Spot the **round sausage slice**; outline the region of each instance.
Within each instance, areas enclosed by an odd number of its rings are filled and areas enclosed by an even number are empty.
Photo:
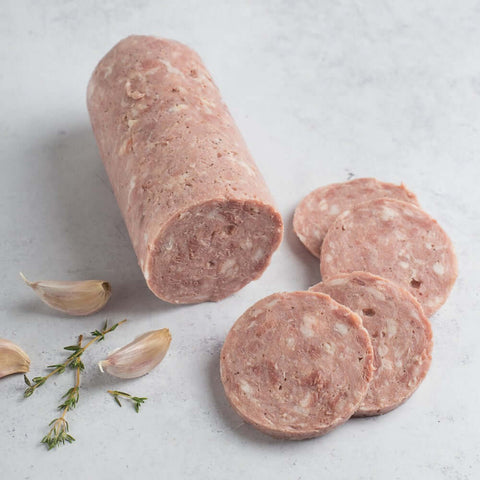
[[[320,265],[323,280],[327,280],[338,273],[345,273],[355,271],[367,271],[391,280],[411,292],[422,306],[427,317],[435,313],[446,300],[457,277],[457,262],[451,240],[437,222],[421,209],[409,203],[388,199],[378,199],[363,203],[342,213],[331,226],[323,242]]]
[[[373,178],[360,178],[347,182],[328,185],[314,190],[303,199],[296,208],[293,221],[294,230],[299,239],[314,256],[320,257],[321,246],[328,229],[339,214],[361,202],[386,197],[408,202],[418,205],[418,201],[414,193],[408,190],[403,184],[399,185],[383,182]]]
[[[234,324],[227,337],[221,353],[220,370],[226,395],[232,406],[243,419],[260,430],[275,437],[290,439],[304,439],[322,435],[346,421],[357,409],[366,394],[373,370],[373,351],[367,331],[363,327],[360,317],[326,295],[310,292],[276,293],[261,300],[245,312]]]
[[[410,293],[390,281],[366,272],[354,272],[347,274],[340,274],[310,288],[310,291],[325,293],[338,302],[346,306],[361,317],[364,325],[370,336],[374,352],[374,374],[366,396],[354,416],[369,416],[387,413],[401,404],[411,396],[425,377],[430,366],[433,343],[431,326],[420,305]]]

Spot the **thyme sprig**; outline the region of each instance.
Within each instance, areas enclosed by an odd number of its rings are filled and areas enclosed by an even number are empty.
[[[81,358],[84,352],[93,344],[104,340],[106,334],[115,330],[118,326],[127,321],[125,319],[109,327],[106,321],[102,330],[94,330],[91,334],[93,338],[82,347],[83,336],[80,334],[77,344],[64,347],[65,350],[72,352],[63,363],[47,366],[53,369],[50,373],[43,377],[35,377],[31,380],[24,374],[24,379],[27,387],[24,393],[24,397],[29,397],[34,393],[36,389],[42,385],[51,377],[56,374],[61,374],[68,368],[75,369],[75,381],[74,386],[67,391],[62,397],[63,402],[57,408],[62,411],[61,416],[52,420],[49,425],[51,427],[48,433],[42,438],[41,443],[46,445],[49,450],[64,444],[74,442],[75,438],[69,434],[69,425],[65,417],[68,412],[76,407],[79,400],[80,378],[80,374],[85,368]]]
[[[96,330],[90,333],[94,337],[84,346],[77,344],[64,347],[65,350],[74,352],[62,363],[58,364],[50,365],[46,368],[54,368],[51,372],[45,376],[34,377],[30,380],[25,374],[24,377],[27,387],[24,393],[24,397],[26,398],[32,395],[38,387],[42,386],[49,378],[56,374],[64,373],[67,367],[76,368],[79,361],[85,350],[95,343],[104,340],[106,334],[115,330],[118,326],[127,321],[125,319],[109,327],[106,321],[102,330]]]
[[[128,400],[132,402],[135,410],[138,414],[141,404],[142,404],[149,398],[145,397],[136,397],[124,392],[113,390],[109,390],[106,392],[113,396],[114,399],[117,404],[121,407],[122,407],[122,403],[120,402],[119,397],[121,397]]]
[[[61,416],[53,420],[49,424],[51,428],[41,441],[50,450],[66,442],[71,443],[76,440],[73,436],[69,434],[69,425],[65,418],[67,412],[75,408],[79,400],[80,374],[85,368],[83,363],[79,358],[77,358],[70,363],[70,367],[75,369],[75,385],[67,391],[67,393],[62,396],[65,400],[58,408],[63,411]],[[80,349],[81,347],[83,336],[79,335],[78,346]]]

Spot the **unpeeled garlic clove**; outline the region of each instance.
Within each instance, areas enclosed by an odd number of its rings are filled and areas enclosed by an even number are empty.
[[[30,286],[43,302],[55,309],[67,314],[77,316],[85,316],[97,312],[105,306],[111,295],[111,287],[108,282],[99,280],[75,281],[62,282],[58,281],[45,281],[31,282],[20,272],[22,278],[28,286]]]
[[[0,338],[0,378],[11,374],[20,373],[25,373],[29,371],[30,364],[30,360],[28,356],[19,346],[8,340]]]
[[[121,348],[114,351],[104,360],[98,364],[101,371],[120,378],[134,378],[139,377],[148,373],[163,360],[168,350],[171,340],[171,335],[168,328],[148,332],[136,338],[135,340]]]

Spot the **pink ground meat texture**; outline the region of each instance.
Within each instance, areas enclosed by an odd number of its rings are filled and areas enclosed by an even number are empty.
[[[368,334],[362,325],[360,317],[326,295],[309,292],[276,293],[261,300],[243,314],[234,324],[227,337],[221,353],[220,370],[226,395],[232,406],[243,419],[265,433],[277,437],[289,439],[303,439],[322,435],[346,421],[357,409],[366,394],[373,370],[373,351]]]
[[[394,409],[411,396],[425,377],[430,366],[433,343],[430,323],[424,314],[420,305],[409,292],[390,281],[366,272],[354,272],[349,274],[341,274],[333,277],[329,280],[311,287],[310,291],[325,293],[341,304],[346,306],[361,317],[364,325],[370,336],[374,352],[374,373],[366,396],[354,416],[368,416],[386,413]]]
[[[146,36],[131,36],[118,43],[98,64],[89,83],[87,97],[89,113],[99,149],[140,265],[149,288],[160,298],[173,303],[193,303],[224,298],[260,276],[268,264],[282,237],[283,225],[270,193],[211,77],[196,52],[177,42]]]
[[[328,185],[314,190],[303,199],[296,208],[293,221],[294,230],[299,239],[314,256],[319,257],[323,240],[329,228],[339,214],[361,202],[386,197],[412,203],[418,205],[418,201],[415,195],[402,184],[398,185],[382,182],[373,178],[360,178],[347,182]]]
[[[322,279],[326,281],[336,274],[357,271],[367,271],[393,281],[410,292],[419,302],[428,318],[437,311],[446,300],[457,277],[457,262],[453,246],[449,238],[437,222],[421,209],[409,203],[388,199],[378,199],[363,203],[339,215],[328,231],[323,243],[320,260]]]

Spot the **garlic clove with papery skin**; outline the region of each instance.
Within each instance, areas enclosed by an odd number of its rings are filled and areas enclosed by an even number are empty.
[[[31,287],[44,303],[55,309],[67,314],[75,316],[85,316],[97,312],[105,306],[111,295],[111,287],[108,282],[99,280],[73,281],[46,281],[30,282],[21,272],[20,275],[27,285]]]
[[[30,364],[30,360],[28,356],[19,346],[8,340],[0,338],[0,378],[11,374],[20,373],[25,373],[29,371]]]
[[[171,337],[169,330],[166,328],[149,332],[138,337],[133,341],[125,346],[114,351],[104,360],[98,364],[101,371],[120,378],[136,378],[144,375],[148,373],[162,361],[166,354],[170,345]]]

